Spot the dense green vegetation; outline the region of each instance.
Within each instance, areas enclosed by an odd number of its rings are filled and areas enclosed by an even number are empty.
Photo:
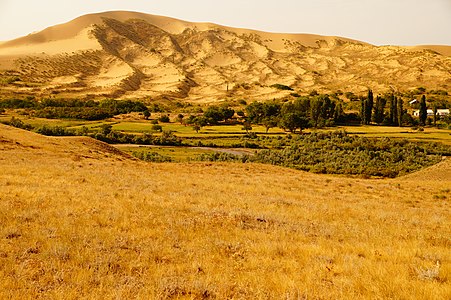
[[[36,117],[51,119],[63,118],[87,120],[101,120],[109,118],[119,114],[124,114],[132,112],[144,112],[149,110],[141,101],[124,100],[122,101],[113,100],[95,101],[91,100],[85,101],[74,99],[42,99],[41,101],[37,101],[31,97],[26,99],[6,99],[0,101],[0,108],[17,109],[26,109],[29,114]]]
[[[290,87],[282,84],[273,84],[275,85],[271,85],[271,87],[281,90],[286,90],[293,91],[293,88]]]
[[[438,144],[432,144],[416,143],[405,140],[397,140],[386,138],[367,138],[350,135],[341,131],[322,133],[314,133],[292,137],[288,136],[281,143],[281,149],[258,150],[254,156],[244,156],[225,153],[219,153],[203,154],[197,157],[197,160],[208,161],[259,162],[288,167],[318,173],[389,177],[394,177],[412,172],[439,162],[443,155],[451,156],[451,147]]]
[[[169,103],[105,100],[101,101],[68,99],[0,99],[0,114],[15,112],[9,120],[1,117],[3,123],[46,135],[60,136],[79,135],[88,136],[112,144],[129,144],[196,147],[209,150],[196,157],[192,156],[188,159],[212,161],[251,161],[278,165],[319,173],[391,177],[410,172],[439,161],[440,155],[451,155],[450,147],[439,144],[418,143],[414,140],[426,140],[443,139],[441,133],[427,136],[419,134],[424,131],[423,126],[450,127],[451,117],[427,117],[427,108],[439,109],[451,106],[443,97],[448,97],[441,90],[430,96],[433,100],[426,98],[424,89],[419,89],[408,96],[417,97],[418,102],[413,104],[402,99],[405,95],[392,93],[374,96],[370,89],[365,96],[339,92],[328,95],[321,95],[314,91],[303,97],[294,92],[285,99],[262,102],[248,102],[244,100],[207,106],[197,106]],[[348,134],[344,132],[323,132],[324,128],[330,131],[337,126],[363,128],[374,136],[384,136],[378,133],[378,128],[409,126],[410,141],[399,139],[406,134],[389,130],[385,136],[392,136],[398,139],[380,138],[367,138]],[[141,159],[154,162],[174,161],[171,157],[158,151],[138,151],[133,154]],[[211,150],[219,147],[257,149],[254,155],[237,155]],[[139,119],[124,121],[110,118],[119,114],[127,114],[139,111]],[[406,107],[419,110],[420,118],[414,118]],[[289,90],[286,86],[275,84],[274,88]],[[349,101],[342,100],[339,96],[346,97]],[[374,134],[367,128],[375,128]],[[27,118],[34,121],[29,125]]]
[[[317,173],[394,177],[405,174],[436,163],[440,161],[442,155],[451,155],[451,147],[437,144],[433,145],[410,142],[406,140],[396,140],[387,138],[375,139],[355,136],[351,136],[344,132],[331,132],[327,133],[315,133],[293,137],[282,150],[259,150],[253,160],[260,162],[284,166]]]

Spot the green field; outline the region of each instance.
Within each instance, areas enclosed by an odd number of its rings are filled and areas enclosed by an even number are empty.
[[[113,130],[131,134],[136,134],[151,133],[157,135],[160,133],[152,131],[152,125],[151,120],[126,120],[112,119],[101,121],[67,120],[68,119],[49,119],[37,118],[21,115],[15,112],[10,112],[0,115],[0,122],[8,121],[13,117],[21,119],[25,123],[37,127],[45,125],[54,126],[59,126],[71,129],[79,129],[84,126],[87,127],[89,132],[96,132],[101,125],[108,124],[112,125]],[[199,144],[199,140],[203,145],[209,145],[214,144],[220,147],[233,147],[243,142],[243,138],[246,133],[242,128],[242,125],[228,125],[208,126],[202,127],[198,133],[190,126],[186,126],[179,123],[160,123],[164,131],[171,131],[179,137],[185,140],[187,144],[195,146]],[[306,133],[314,131],[329,131],[344,130],[350,134],[368,137],[379,137],[404,138],[413,141],[440,142],[451,146],[451,130],[447,129],[439,129],[431,127],[425,127],[423,131],[414,130],[408,127],[372,126],[338,126],[322,129],[308,129],[303,131]],[[264,126],[252,125],[252,132],[260,136],[265,136],[272,137],[283,136],[288,134],[279,128],[271,128],[267,134]]]
[[[443,129],[431,128],[426,127],[423,132],[406,127],[373,126],[345,126],[341,127],[333,128],[331,130],[341,129],[346,130],[349,134],[353,134],[368,137],[378,137],[401,138],[407,139],[411,141],[438,142],[445,143],[443,144],[451,145],[451,130],[447,129]],[[327,129],[330,131],[331,129]]]
[[[171,158],[172,162],[185,162],[195,160],[197,156],[203,154],[207,154],[215,152],[225,152],[235,154],[252,154],[253,152],[249,150],[239,149],[208,148],[208,147],[203,148],[199,147],[185,147],[163,146],[153,146],[131,145],[115,145],[116,148],[124,152],[131,154],[139,152],[152,152],[157,153],[162,156]]]

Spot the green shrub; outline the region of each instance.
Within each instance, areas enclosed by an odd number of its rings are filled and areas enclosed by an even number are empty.
[[[44,125],[35,129],[35,132],[43,135],[50,136],[73,136],[75,135],[75,131],[59,126],[54,126],[54,127],[46,125]]]
[[[17,118],[13,117],[8,121],[4,121],[2,122],[3,124],[11,126],[22,129],[29,130],[33,129],[33,126],[29,125],[31,124],[26,124],[21,120]]]
[[[431,165],[440,161],[442,156],[451,156],[451,147],[442,144],[418,143],[386,138],[367,138],[349,135],[344,132],[332,132],[330,133],[315,133],[293,137],[290,141],[287,137],[284,141],[278,141],[283,149],[279,150],[261,150],[251,159],[256,162],[267,163],[318,173],[394,177],[415,171],[423,167]]]
[[[281,90],[287,90],[292,91],[294,90],[290,87],[282,84],[274,84],[270,86],[273,88],[275,88]]]
[[[172,162],[172,160],[170,157],[166,156],[164,156],[156,152],[150,152],[146,151],[146,152],[139,151],[135,151],[131,154],[134,156],[142,160],[150,162],[159,162],[157,163],[166,162]]]
[[[160,122],[165,123],[169,123],[170,121],[170,119],[168,115],[163,115],[157,120]]]
[[[235,155],[230,153],[222,152],[214,152],[210,153],[207,153],[198,155],[194,160],[199,161],[203,161],[222,162],[245,162],[249,161],[249,156],[245,155]]]

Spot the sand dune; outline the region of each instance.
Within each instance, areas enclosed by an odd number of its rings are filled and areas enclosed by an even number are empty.
[[[20,88],[38,83],[42,88],[25,91],[42,95],[50,93],[66,97],[83,97],[88,94],[128,98],[157,97],[161,96],[196,101],[213,101],[236,97],[259,99],[275,96],[281,97],[290,93],[269,88],[276,83],[288,85],[298,92],[308,92],[313,89],[325,92],[340,90],[363,92],[369,87],[382,92],[391,86],[401,90],[422,86],[433,89],[451,90],[451,46],[428,46],[406,47],[388,46],[380,47],[341,37],[333,37],[308,34],[281,34],[234,28],[207,23],[193,23],[160,16],[132,12],[116,11],[83,16],[64,24],[54,26],[37,33],[0,44],[0,78],[15,76],[20,78],[19,82],[3,85],[0,89],[4,95],[23,93]],[[78,82],[80,89],[71,89],[74,82]]]

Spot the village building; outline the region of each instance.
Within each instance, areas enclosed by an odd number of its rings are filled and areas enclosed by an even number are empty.
[[[441,117],[448,116],[450,113],[450,109],[437,109],[437,116]],[[427,112],[427,116],[429,117],[433,117],[434,113],[432,109],[428,109]],[[419,117],[419,110],[414,110],[413,112],[413,116],[418,117]]]

